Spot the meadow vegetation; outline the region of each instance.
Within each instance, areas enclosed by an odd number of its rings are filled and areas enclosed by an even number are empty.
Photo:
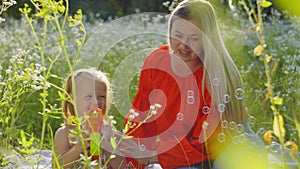
[[[26,5],[20,8],[21,19],[0,18],[0,140],[0,167],[8,166],[15,162],[7,159],[8,155],[13,153],[21,155],[25,159],[37,151],[42,149],[53,150],[53,134],[63,121],[61,113],[61,102],[64,98],[62,85],[67,75],[76,69],[84,67],[96,67],[107,73],[113,85],[114,93],[114,105],[110,112],[117,122],[116,126],[120,131],[124,130],[123,120],[137,89],[138,73],[147,54],[153,49],[167,42],[167,14],[157,13],[138,13],[106,21],[94,18],[91,22],[87,22],[80,9],[72,16],[68,15],[68,1],[38,0],[31,0],[34,10]],[[266,146],[271,146],[270,153],[281,151],[285,147],[290,148],[286,155],[290,156],[299,162],[297,155],[300,143],[300,19],[277,11],[273,9],[267,16],[263,10],[269,7],[268,1],[259,0],[255,9],[247,2],[240,0],[239,9],[222,9],[218,11],[220,27],[226,44],[241,73],[245,86],[245,96],[250,123],[253,129],[265,142]],[[13,5],[16,1],[2,1],[0,16],[5,9]]]

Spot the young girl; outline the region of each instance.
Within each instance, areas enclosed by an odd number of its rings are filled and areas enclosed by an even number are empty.
[[[67,77],[65,85],[65,98],[68,98],[62,102],[62,110],[65,123],[56,132],[54,139],[54,148],[61,168],[78,168],[82,165],[80,159],[80,154],[84,154],[84,152],[91,154],[89,150],[90,146],[89,135],[90,137],[91,132],[98,132],[103,135],[102,144],[101,151],[101,161],[108,160],[111,154],[112,148],[109,143],[110,137],[113,137],[118,134],[110,124],[105,123],[100,132],[102,121],[100,121],[102,116],[106,119],[108,110],[109,110],[111,101],[110,84],[106,75],[102,72],[95,69],[81,69],[74,72],[74,79],[75,85],[72,84],[72,76],[71,74]],[[76,137],[69,135],[73,132],[71,131],[76,129],[76,125],[73,120],[77,115],[81,122],[81,128],[85,131],[81,133],[84,140],[84,144],[83,146],[77,135]],[[124,168],[123,157],[118,156],[115,158],[110,159],[108,168]],[[53,164],[53,168],[57,168],[57,164]],[[98,116],[98,122],[94,120]],[[96,114],[99,112],[103,114]]]

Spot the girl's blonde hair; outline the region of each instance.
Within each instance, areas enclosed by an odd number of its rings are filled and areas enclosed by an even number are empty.
[[[66,81],[64,87],[65,92],[64,94],[64,98],[65,98],[62,102],[62,109],[63,117],[67,120],[72,116],[76,116],[75,112],[75,108],[73,102],[73,96],[74,98],[73,90],[75,90],[75,85],[73,85],[72,80],[72,76],[74,77],[74,81],[79,77],[83,75],[87,75],[91,78],[95,80],[104,84],[105,84],[106,90],[106,103],[105,101],[106,107],[103,111],[105,118],[111,106],[112,100],[112,95],[111,90],[110,83],[106,74],[101,71],[97,70],[94,68],[89,68],[87,69],[80,69],[74,72],[75,73],[70,73],[66,79]]]
[[[183,0],[172,12],[169,21],[169,27],[168,34],[171,35],[172,23],[177,19],[193,20],[194,22],[201,32],[204,51],[204,56],[201,60],[204,66],[205,71],[202,81],[202,90],[204,90],[204,86],[207,86],[211,96],[211,100],[210,113],[207,119],[209,130],[207,134],[210,135],[219,124],[221,120],[225,120],[229,122],[233,121],[236,123],[245,125],[245,110],[244,99],[238,98],[236,96],[236,91],[243,95],[243,86],[241,77],[237,68],[230,56],[224,44],[218,25],[215,11],[212,5],[208,2],[204,0]],[[230,97],[230,102],[224,101],[225,97]],[[219,110],[225,106],[225,110]],[[170,45],[170,37],[168,38]]]

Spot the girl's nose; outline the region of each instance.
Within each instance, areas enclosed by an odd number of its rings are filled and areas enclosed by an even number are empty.
[[[89,107],[90,109],[93,108],[98,108],[99,106],[99,102],[96,98],[94,99],[93,100],[90,105]]]

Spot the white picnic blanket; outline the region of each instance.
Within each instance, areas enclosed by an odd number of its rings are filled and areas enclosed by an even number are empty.
[[[42,169],[52,169],[52,154],[51,150],[42,150],[39,164],[37,163],[40,151],[38,149],[34,154],[27,158],[25,158],[21,156],[15,152],[11,151],[8,154],[5,158],[5,161],[8,161],[10,164],[7,166],[3,168],[5,169],[34,169],[32,168],[37,169],[35,168]],[[282,159],[279,158],[281,157],[280,153],[270,153],[268,154],[269,164],[269,169],[274,169],[283,164]],[[297,169],[298,165],[296,161],[288,160],[288,161],[287,165],[292,169]],[[162,169],[160,165],[159,164],[155,164],[153,165],[149,165],[148,168],[157,169]]]
[[[4,159],[10,164],[7,166],[3,168],[5,169],[31,169],[35,168],[44,169],[51,169],[52,167],[52,154],[51,150],[42,150],[39,163],[38,162],[39,155],[40,151],[38,149],[35,153],[30,156],[26,158],[23,157],[15,152],[11,151],[6,154],[8,154]]]

